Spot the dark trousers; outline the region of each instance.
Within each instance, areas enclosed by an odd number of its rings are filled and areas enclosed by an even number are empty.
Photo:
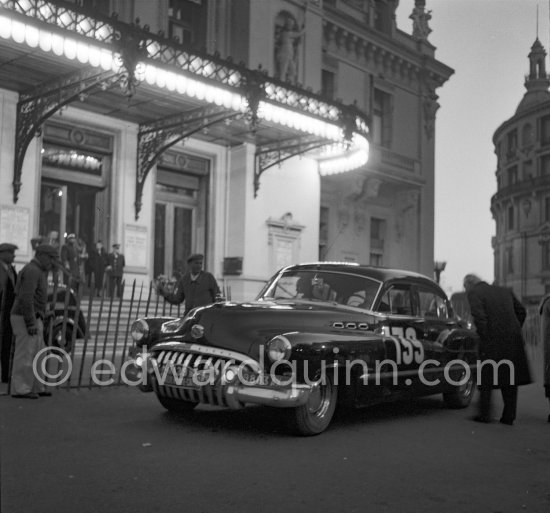
[[[513,422],[516,417],[518,386],[502,386],[501,390],[504,406],[501,417],[501,420],[507,422]],[[479,408],[479,415],[484,418],[490,419],[491,415],[491,404],[492,388],[486,387],[480,387]]]
[[[9,329],[5,328],[5,331],[2,333],[0,342],[1,346],[0,354],[1,370],[1,381],[4,383],[8,383],[10,374],[10,367],[12,350],[13,338],[12,330],[10,325]]]
[[[109,293],[110,297],[114,297],[114,296],[116,290],[116,296],[120,298],[122,295],[122,277],[120,276],[109,276]]]

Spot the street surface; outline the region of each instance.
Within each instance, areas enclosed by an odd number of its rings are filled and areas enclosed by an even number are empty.
[[[237,411],[203,407],[182,418],[166,413],[153,394],[144,394],[133,388],[119,387],[55,391],[53,397],[32,401],[0,396],[1,428],[1,474],[2,513],[121,513],[186,512],[293,513],[353,512],[430,513],[548,513],[550,509],[550,410],[540,382],[520,389],[518,419],[513,427],[497,424],[483,425],[468,420],[475,410],[446,410],[440,396],[352,411],[338,417],[328,431],[318,437],[302,438],[290,435],[277,411],[258,407]],[[500,409],[501,399],[495,394],[495,406]]]

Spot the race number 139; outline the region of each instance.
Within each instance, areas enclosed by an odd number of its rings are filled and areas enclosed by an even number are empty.
[[[414,362],[419,364],[424,361],[424,348],[421,342],[416,337],[416,332],[414,328],[410,327],[405,329],[402,327],[392,326],[390,332],[390,327],[386,326],[384,329],[384,334],[388,335],[395,345],[396,351],[396,363],[408,365]]]

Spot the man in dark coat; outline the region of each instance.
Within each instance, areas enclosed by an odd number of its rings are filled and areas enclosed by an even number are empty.
[[[13,335],[10,319],[11,310],[15,297],[15,289],[17,278],[17,273],[13,264],[15,256],[15,250],[19,248],[15,244],[3,243],[0,246],[0,349],[1,379],[2,383],[8,383],[9,381],[11,352]]]
[[[88,287],[91,287],[93,281],[95,290],[90,290],[90,294],[93,295],[97,292],[98,297],[102,294],[105,269],[107,265],[107,253],[103,246],[102,241],[97,241],[95,248],[90,250],[88,260]]]
[[[56,267],[58,259],[58,250],[53,246],[46,244],[41,244],[35,248],[35,257],[21,271],[18,278],[15,291],[15,299],[11,312],[10,320],[15,337],[15,347],[11,379],[11,393],[13,398],[36,399],[40,396],[48,396],[52,394],[45,390],[43,378],[36,375],[33,366],[34,359],[45,348],[44,337],[44,321],[47,305],[47,280],[48,272]]]
[[[124,271],[125,263],[124,255],[119,252],[120,248],[120,244],[116,243],[112,245],[112,252],[107,255],[107,262],[108,266],[104,270],[109,273],[109,293],[110,297],[114,297],[115,291],[116,289],[116,294],[119,299],[122,295],[122,280]]]
[[[550,402],[550,293],[543,298],[539,307],[539,311],[541,318],[541,339],[543,347],[543,382],[545,390],[545,395]],[[550,414],[548,417],[548,422],[550,422]]]
[[[76,240],[76,235],[71,233],[72,234],[67,235],[66,242],[61,248],[61,261],[66,272],[64,274],[64,283],[71,288],[77,289],[79,284],[80,263],[79,250]]]
[[[481,371],[479,414],[473,419],[480,422],[491,422],[491,396],[493,388],[500,388],[504,403],[504,407],[500,420],[502,424],[512,425],[516,417],[517,399],[517,386],[531,383],[530,371],[522,334],[522,326],[526,316],[526,310],[510,289],[488,284],[475,275],[471,274],[464,277],[464,284],[471,312],[480,341],[479,351]]]
[[[163,284],[159,284],[157,291],[170,303],[175,304],[179,304],[185,301],[185,309],[184,314],[186,314],[192,309],[199,306],[204,306],[215,302],[216,298],[220,293],[220,290],[216,280],[212,274],[202,269],[204,256],[200,254],[193,254],[187,260],[190,269],[180,278],[173,291],[169,292],[165,290]]]

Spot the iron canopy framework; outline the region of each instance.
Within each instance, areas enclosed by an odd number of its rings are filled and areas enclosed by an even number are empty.
[[[355,146],[364,152],[362,159],[352,161],[355,167],[364,164],[368,155],[368,118],[358,110],[272,78],[261,70],[252,70],[219,56],[193,51],[161,33],[153,35],[145,25],[122,23],[116,16],[105,17],[66,2],[38,0],[0,0],[0,55],[5,65],[0,68],[0,86],[21,93],[17,109],[16,146],[13,180],[13,201],[17,202],[20,190],[23,161],[32,138],[39,133],[44,122],[66,105],[79,101],[79,108],[133,122],[139,126],[138,137],[135,202],[136,220],[141,210],[143,187],[149,172],[165,150],[189,136],[230,146],[247,141],[256,144],[254,191],[256,196],[262,173],[289,158],[328,146],[339,146],[349,154]]]

